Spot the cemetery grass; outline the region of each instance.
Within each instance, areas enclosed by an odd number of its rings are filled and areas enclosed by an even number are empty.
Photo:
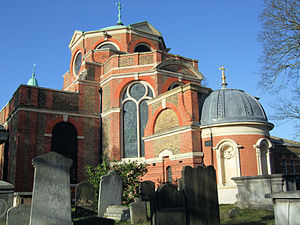
[[[238,208],[233,205],[220,205],[220,213],[221,225],[275,225],[274,213],[270,211],[266,210],[243,209]],[[232,218],[229,217],[229,211],[234,208],[237,208],[238,212],[236,216]],[[132,223],[124,222],[117,222],[116,225],[129,225]],[[150,225],[150,221],[145,223],[139,224],[140,225]]]

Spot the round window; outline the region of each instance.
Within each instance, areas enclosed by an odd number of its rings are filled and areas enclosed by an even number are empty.
[[[75,73],[76,76],[79,72],[81,66],[82,60],[82,55],[80,51],[76,56],[74,62],[74,66],[73,70]]]

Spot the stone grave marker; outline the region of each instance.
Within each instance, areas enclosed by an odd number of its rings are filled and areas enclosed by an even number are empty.
[[[186,199],[186,209],[188,221],[189,225],[220,225],[219,209],[217,189],[215,168],[214,170],[213,166],[193,168],[189,166],[184,166],[182,173],[182,188],[184,191]]]
[[[118,175],[117,175],[115,171],[110,171],[109,174],[101,177],[99,188],[98,212],[98,216],[103,217],[105,212],[106,212],[108,206],[115,205],[121,205],[122,197],[122,178]]]
[[[186,225],[185,201],[184,195],[182,191],[178,191],[174,185],[170,184],[165,184],[158,188],[152,197],[151,201],[152,203],[151,205],[153,214],[152,217],[152,225]]]
[[[139,190],[140,196],[142,201],[150,201],[153,194],[154,194],[155,190],[155,183],[151,181],[145,181],[141,182],[139,186]]]
[[[16,207],[12,207],[8,210],[7,215],[6,225],[27,225],[29,224],[31,207],[27,205],[21,204],[23,205],[19,205]]]
[[[13,205],[14,185],[4,181],[0,181],[0,222],[2,222],[6,220],[7,210],[13,206]]]
[[[146,203],[139,198],[135,198],[133,203],[131,203],[130,208],[130,216],[131,224],[137,224],[142,223],[147,221],[147,212]]]
[[[75,193],[75,211],[76,217],[81,217],[94,215],[95,213],[95,189],[93,185],[89,182],[87,181],[83,181],[76,186]]]
[[[55,152],[51,152],[44,155],[36,157],[32,161],[33,165],[35,168],[32,203],[30,218],[30,225],[47,225],[51,224],[68,225],[72,225],[71,214],[71,206],[70,183],[70,168],[72,164],[72,160]]]

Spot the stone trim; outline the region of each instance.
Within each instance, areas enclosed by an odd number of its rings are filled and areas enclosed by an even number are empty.
[[[121,112],[121,108],[114,108],[110,109],[106,111],[101,114],[102,117],[105,117],[113,113],[120,113]]]
[[[185,126],[177,128],[164,132],[156,134],[155,134],[145,137],[141,138],[146,142],[147,141],[151,141],[155,140],[169,136],[170,136],[174,135],[191,131],[200,131],[199,127],[194,125],[187,125],[189,126]]]

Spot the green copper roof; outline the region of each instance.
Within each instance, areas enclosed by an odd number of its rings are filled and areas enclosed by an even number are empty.
[[[125,28],[128,26],[123,26],[117,25],[115,26],[111,26],[100,29],[100,31],[112,30],[117,29]]]
[[[33,71],[32,76],[27,83],[27,85],[34,86],[34,87],[38,87],[38,82],[36,78],[35,77],[35,63],[33,66]]]

